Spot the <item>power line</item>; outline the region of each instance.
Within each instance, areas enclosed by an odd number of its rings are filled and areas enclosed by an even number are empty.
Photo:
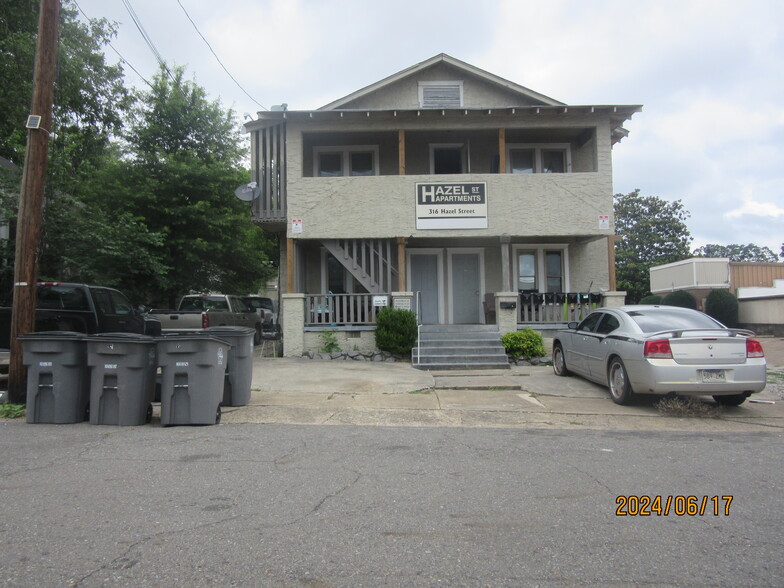
[[[208,47],[222,68],[242,92],[252,101],[265,110],[268,110],[248,93],[241,84],[240,84],[223,63],[208,41],[201,32],[183,5],[180,0],[176,0],[196,31]]]
[[[121,62],[125,64],[138,75],[140,79],[150,87],[152,87],[152,84],[129,62],[114,46],[109,40],[107,43],[112,50],[117,54]],[[95,20],[88,16],[80,6],[76,0],[73,1],[77,8],[84,18],[88,20],[91,24],[95,22]]]
[[[175,86],[179,89],[179,87],[167,65],[151,38],[144,28],[139,18],[136,14],[129,0],[122,0],[123,3],[145,42],[157,60],[161,67]]]

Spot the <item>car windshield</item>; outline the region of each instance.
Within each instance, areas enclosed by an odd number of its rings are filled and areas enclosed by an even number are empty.
[[[644,333],[658,332],[667,330],[698,329],[709,329],[724,328],[721,324],[706,315],[686,309],[672,309],[659,308],[644,310],[631,311],[627,314],[634,320]]]

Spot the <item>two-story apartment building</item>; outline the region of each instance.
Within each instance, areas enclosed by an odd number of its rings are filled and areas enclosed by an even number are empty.
[[[318,346],[317,332],[325,327],[342,333],[346,343],[362,349],[372,345],[372,328],[377,305],[393,303],[417,310],[422,324],[478,324],[503,322],[498,314],[501,299],[513,325],[555,326],[573,317],[583,302],[598,304],[614,290],[612,146],[628,134],[621,125],[642,108],[637,105],[567,105],[442,53],[313,111],[274,109],[245,125],[251,135],[253,180],[259,184],[259,196],[251,203],[255,221],[281,237],[281,279],[285,353],[290,356]]]

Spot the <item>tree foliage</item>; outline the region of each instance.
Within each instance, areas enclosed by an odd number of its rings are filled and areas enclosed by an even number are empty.
[[[680,200],[669,202],[654,196],[641,197],[638,189],[628,194],[616,194],[614,204],[615,224],[618,237],[615,247],[616,257],[616,270],[618,289],[627,291],[627,302],[636,303],[649,292],[649,267],[686,259],[691,255],[689,245],[692,239],[685,222],[691,215],[684,209]]]
[[[178,297],[190,291],[221,290],[235,292],[255,292],[270,272],[268,263],[273,246],[266,234],[252,223],[248,206],[234,197],[234,188],[247,181],[247,172],[241,166],[243,152],[239,131],[232,111],[223,109],[219,102],[209,100],[204,89],[184,77],[184,67],[163,69],[153,78],[151,90],[141,94],[133,120],[125,136],[130,156],[121,164],[126,189],[112,195],[109,204],[143,221],[150,234],[162,236],[160,246],[154,248],[162,265],[169,269],[165,275],[151,275],[146,300],[173,305]]]
[[[236,186],[247,182],[248,172],[242,168],[244,149],[234,113],[209,100],[203,87],[184,79],[184,69],[176,68],[157,74],[148,92],[136,93],[125,89],[121,66],[108,64],[102,51],[114,34],[114,26],[105,20],[79,21],[74,3],[62,1],[60,35],[41,246],[39,252],[39,276],[51,279],[91,282],[118,287],[140,302],[170,303],[191,290],[219,289],[239,293],[256,291],[271,272],[270,262],[277,244],[250,220],[249,207],[232,196]],[[0,12],[0,158],[0,209],[11,226],[11,238],[0,245],[0,291],[9,291],[13,274],[15,217],[26,139],[24,124],[31,102],[39,0],[14,0]]]
[[[728,258],[732,261],[741,262],[778,262],[778,257],[769,247],[755,245],[756,244],[731,244],[727,245],[709,244],[699,247],[693,251],[693,256],[716,258]]]

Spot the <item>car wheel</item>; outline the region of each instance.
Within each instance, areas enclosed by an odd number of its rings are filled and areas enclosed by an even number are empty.
[[[262,339],[262,332],[261,327],[262,326],[256,325],[255,330],[253,342],[255,347],[256,346],[260,344]]]
[[[553,348],[553,352],[552,356],[553,362],[553,368],[555,375],[563,377],[570,375],[570,372],[567,367],[563,350],[560,344],[556,343]]]
[[[608,371],[608,384],[613,402],[620,405],[628,404],[633,397],[633,393],[624,364],[618,357],[612,359]]]
[[[720,405],[729,407],[738,406],[743,403],[747,399],[747,395],[743,393],[739,394],[731,395],[716,395],[712,398]]]

